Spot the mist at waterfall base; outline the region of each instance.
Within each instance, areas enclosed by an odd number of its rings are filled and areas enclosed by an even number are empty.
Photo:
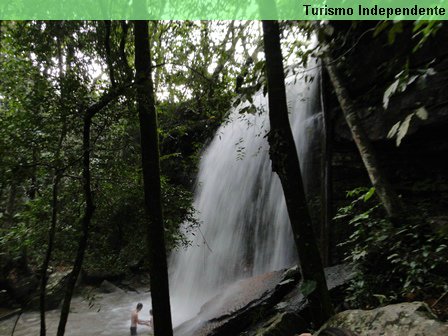
[[[296,263],[297,257],[282,189],[278,176],[272,172],[266,135],[269,129],[269,122],[267,112],[267,97],[260,92],[253,97],[253,103],[257,111],[249,114],[240,112],[251,103],[246,102],[231,111],[228,122],[219,128],[214,138],[203,154],[200,164],[194,203],[201,226],[190,237],[192,244],[188,249],[178,251],[172,256],[170,264],[170,285],[173,321],[175,327],[200,313],[204,320],[213,315],[208,304],[206,312],[200,310],[203,304],[221,292],[220,299],[233,295],[232,284],[238,280],[291,266]],[[302,176],[305,182],[305,188],[316,181],[316,171],[310,170],[313,153],[310,149],[320,137],[320,107],[318,74],[307,72],[307,78],[314,77],[314,80],[306,82],[303,75],[288,76],[286,88],[291,124],[301,162]],[[211,306],[220,310],[219,302]]]

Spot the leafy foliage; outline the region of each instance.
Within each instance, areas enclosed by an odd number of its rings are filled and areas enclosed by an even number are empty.
[[[353,230],[348,240],[341,245],[347,250],[346,261],[355,264],[356,274],[349,287],[347,300],[354,307],[370,307],[397,301],[401,299],[424,299],[428,296],[442,292],[448,289],[444,277],[446,270],[446,259],[448,255],[448,237],[437,234],[425,220],[426,213],[422,212],[396,223],[392,223],[383,216],[382,210],[373,194],[373,189],[358,188],[347,193],[352,202],[339,210],[335,220],[348,220]]]
[[[415,82],[420,86],[424,86],[427,77],[432,76],[436,73],[434,69],[428,65],[428,67],[412,71],[410,70],[407,64],[404,69],[395,76],[396,80],[388,87],[384,93],[383,100],[383,105],[384,109],[387,109],[389,104],[390,98],[395,94],[404,92],[408,87]]]
[[[53,264],[69,265],[72,261],[76,245],[83,202],[81,182],[81,139],[83,110],[113,86],[128,85],[133,75],[132,25],[126,22],[50,21],[29,21],[25,22],[2,22],[1,33],[0,126],[0,222],[2,253],[20,257],[24,255],[33,267],[40,267],[47,243],[47,231],[51,221],[52,181],[57,172],[61,175],[57,211],[56,243],[53,258]],[[200,152],[204,144],[221,122],[235,93],[233,78],[241,69],[242,55],[234,56],[235,47],[244,42],[249,49],[255,36],[248,31],[251,23],[207,22],[154,22],[151,28],[155,81],[157,92],[162,164],[162,195],[165,208],[167,248],[188,244],[185,233],[198,225],[192,204],[193,183]],[[133,93],[130,89],[123,98],[111,104],[97,115],[92,126],[91,172],[96,212],[93,222],[92,235],[87,253],[87,267],[93,269],[125,268],[139,261],[143,256],[145,222],[140,165],[139,136]]]
[[[422,120],[426,120],[428,117],[428,113],[425,108],[426,107],[421,107],[418,109],[414,111],[416,112],[411,113],[402,121],[397,122],[391,129],[386,137],[391,138],[396,137],[396,145],[398,146],[400,145],[402,140],[406,135],[408,131],[410,124],[411,121],[414,116],[419,118]]]

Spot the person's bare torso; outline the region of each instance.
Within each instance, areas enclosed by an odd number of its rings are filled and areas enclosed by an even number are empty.
[[[133,310],[131,314],[131,327],[137,327],[138,319],[138,314],[137,310]]]

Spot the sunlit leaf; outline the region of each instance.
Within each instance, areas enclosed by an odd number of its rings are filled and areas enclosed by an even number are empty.
[[[396,92],[400,82],[400,80],[398,79],[392,83],[386,90],[383,97],[383,105],[384,109],[387,109],[389,102],[391,96]]]
[[[427,120],[428,118],[428,113],[425,107],[423,106],[416,110],[415,114],[422,120]]]
[[[390,130],[387,135],[388,138],[393,138],[397,133],[401,123],[400,121],[395,124],[394,124]]]
[[[410,122],[414,114],[414,113],[410,114],[409,114],[401,124],[398,130],[396,140],[396,145],[399,146],[400,146],[402,140],[405,136],[407,133],[409,128]]]
[[[365,202],[369,200],[373,195],[375,192],[375,187],[371,187],[368,192],[364,195],[364,200]]]

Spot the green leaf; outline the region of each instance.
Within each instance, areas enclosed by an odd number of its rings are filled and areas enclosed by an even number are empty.
[[[364,202],[366,202],[372,197],[375,192],[375,187],[371,187],[367,193],[365,194],[363,200],[364,198]]]
[[[373,33],[373,37],[376,37],[389,26],[389,21],[383,21],[376,27]]]
[[[388,36],[388,40],[389,44],[393,44],[395,42],[396,34],[398,33],[402,33],[403,31],[403,25],[401,21],[395,21],[393,25],[389,32]]]
[[[443,244],[441,245],[436,249],[436,253],[440,252],[446,249],[447,247],[447,246]]]

